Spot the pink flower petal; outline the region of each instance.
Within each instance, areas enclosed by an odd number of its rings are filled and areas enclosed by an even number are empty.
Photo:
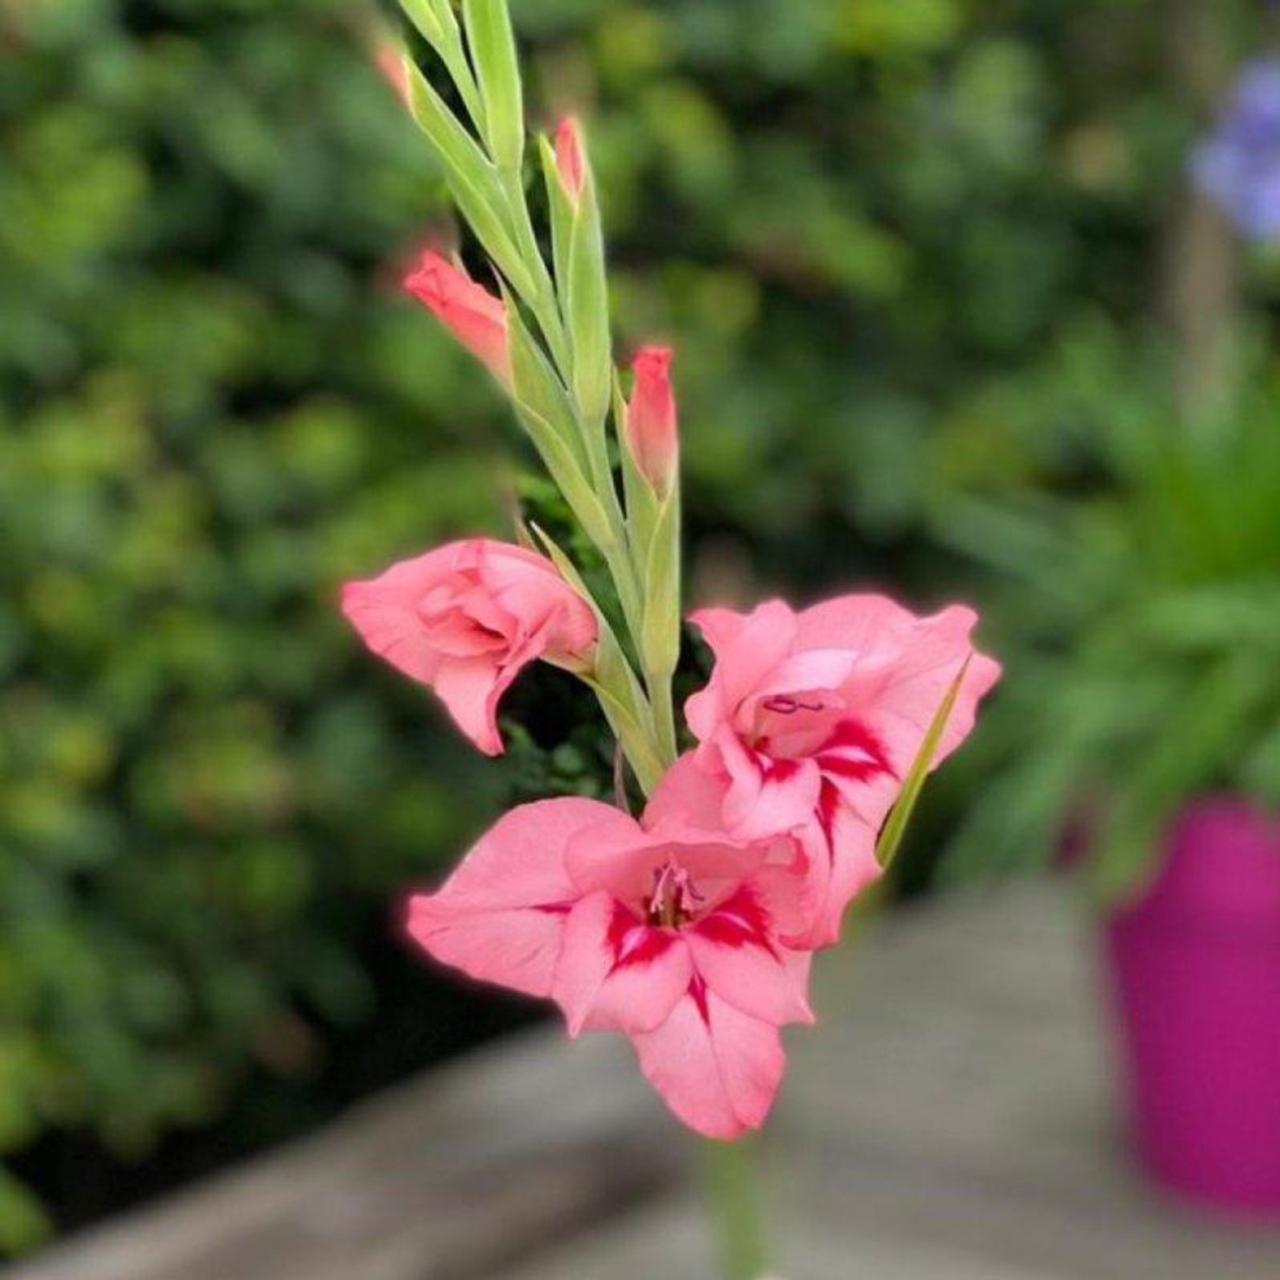
[[[647,346],[638,351],[634,361],[635,387],[625,418],[625,441],[637,468],[659,496],[665,498],[674,485],[679,463],[678,412],[670,377],[670,368],[673,356],[670,348]]]
[[[560,960],[551,992],[565,1014],[571,1036],[583,1030],[615,1030],[630,1034],[649,1032],[661,1024],[688,987],[693,970],[687,947],[675,930],[650,927],[603,891],[583,899],[568,916]]]
[[[490,756],[500,755],[505,749],[497,726],[496,713],[498,700],[519,673],[515,666],[498,667],[484,656],[470,659],[445,659],[438,668],[432,686],[458,725],[479,750]]]
[[[835,789],[828,786],[824,790],[818,819],[802,833],[802,843],[809,855],[809,870],[805,883],[807,925],[798,927],[794,916],[780,924],[785,944],[799,948],[822,948],[838,942],[844,912],[855,898],[879,879],[883,872],[876,855],[877,829],[863,821],[853,812]],[[782,913],[774,906],[773,912],[780,917]]]
[[[616,808],[601,806],[608,809],[592,827],[577,834],[569,843],[565,852],[566,868],[578,894],[585,895],[604,890],[623,902],[635,901],[647,893],[651,885],[651,870],[661,859],[651,840],[635,819]]]
[[[744,839],[756,839],[790,831],[808,821],[816,809],[821,783],[821,773],[812,759],[775,759],[747,750],[731,730],[725,729],[716,738],[730,782],[724,805],[724,821],[734,833]]]
[[[699,766],[692,753],[685,753],[671,766],[651,795],[641,823],[649,830],[670,818],[709,830],[723,830],[722,813],[726,787],[724,781]]]
[[[740,1012],[696,979],[665,1021],[657,1030],[633,1037],[641,1069],[677,1117],[694,1130],[710,1138],[730,1140],[762,1125],[774,1101],[785,1067],[785,1055],[777,1027]]]
[[[790,651],[797,632],[797,619],[793,610],[779,599],[761,604],[748,616],[729,644],[721,648],[717,646],[726,629],[716,624],[723,622],[720,611],[711,611],[711,625],[703,633],[717,660],[712,679],[724,712],[731,716],[739,704]],[[691,615],[690,620],[701,630],[705,614],[701,610]],[[693,727],[694,716],[691,712],[690,723]],[[695,695],[691,703],[703,695]]]
[[[407,926],[410,936],[432,956],[478,979],[497,983],[531,995],[549,996],[567,915],[578,894],[563,867],[563,849],[574,833],[598,821],[604,804],[576,798],[563,798],[522,806],[507,814],[479,840],[438,893],[411,898]]]
[[[997,683],[1002,669],[994,660],[973,651],[970,634],[978,618],[972,610],[957,605],[918,622],[898,639],[894,651],[879,650],[858,667],[844,689],[854,714],[884,745],[889,758],[900,778],[908,772],[930,724],[966,659],[971,662],[933,761],[935,768],[972,732],[978,702]]]
[[[744,888],[716,909],[684,930],[695,967],[711,991],[742,1012],[776,1025],[797,1022],[811,1023],[814,1019],[804,989],[795,987],[793,975],[782,959],[782,950],[771,936],[768,921],[751,891]]]
[[[506,386],[511,382],[508,327],[505,304],[502,299],[490,293],[438,252],[430,249],[424,251],[415,269],[404,280],[404,289],[430,310],[454,335],[468,349],[487,366],[496,378]]]
[[[589,606],[560,575],[551,561],[523,548],[485,538],[456,542],[393,565],[376,578],[343,586],[342,609],[371,649],[407,675],[433,687],[463,731],[487,754],[497,755],[503,749],[496,722],[497,702],[524,666],[543,655],[589,663],[597,640],[597,621]]]
[[[553,976],[563,937],[565,912],[535,908],[507,909],[470,913],[458,912],[430,897],[410,898],[407,930],[412,939],[435,959],[479,980],[492,983],[532,996],[545,997],[552,995]]]

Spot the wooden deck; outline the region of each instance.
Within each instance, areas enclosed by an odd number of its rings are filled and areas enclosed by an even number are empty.
[[[793,1066],[767,1147],[768,1209],[785,1280],[1205,1280],[1278,1280],[1280,1233],[1217,1227],[1157,1198],[1129,1168],[1118,1138],[1091,940],[1062,895],[1045,885],[1025,885],[990,896],[934,904],[866,928],[854,947],[823,957],[816,983],[820,1028],[790,1033]],[[599,1035],[571,1045],[550,1029],[515,1038],[365,1104],[320,1134],[4,1272],[5,1280],[648,1280],[711,1280],[716,1270],[690,1172],[690,1144],[649,1095],[620,1040]]]

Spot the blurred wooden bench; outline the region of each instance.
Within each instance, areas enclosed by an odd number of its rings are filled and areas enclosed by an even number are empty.
[[[1276,1280],[1280,1275],[1280,1233],[1214,1227],[1159,1200],[1130,1169],[1117,1137],[1100,984],[1093,970],[1093,940],[1060,889],[1033,883],[908,911],[863,929],[856,943],[820,961],[816,998],[821,1026],[789,1033],[793,1064],[766,1150],[769,1211],[785,1280]],[[691,1145],[650,1096],[621,1040],[589,1036],[573,1046],[550,1028],[512,1039],[366,1103],[316,1136],[71,1241],[4,1275],[9,1280],[616,1280],[713,1280],[713,1256],[691,1176]]]

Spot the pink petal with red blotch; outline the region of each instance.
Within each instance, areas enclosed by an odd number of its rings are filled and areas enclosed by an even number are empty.
[[[879,608],[880,629],[865,627],[869,648],[843,690],[853,715],[880,741],[898,776],[905,777],[937,711],[967,658],[970,664],[933,761],[934,768],[964,741],[973,728],[978,701],[997,683],[1002,670],[997,662],[973,650],[971,632],[978,619],[973,609],[953,605],[930,617],[914,619],[904,610]],[[851,624],[857,609],[845,607],[845,601],[832,601],[806,613],[822,610],[821,626],[815,628],[802,617],[801,629],[803,634],[821,634],[836,623],[842,612]]]
[[[655,1031],[633,1037],[641,1069],[678,1118],[704,1136],[728,1141],[762,1125],[773,1103],[785,1069],[785,1054],[777,1027],[740,1012],[695,978],[687,994],[678,1002],[665,1022]]]
[[[850,903],[882,876],[882,869],[876,855],[877,829],[863,821],[852,811],[836,789],[829,784],[824,786],[818,817],[801,835],[801,841],[808,854],[809,866],[805,889],[807,926],[784,934],[783,941],[794,947],[816,949],[833,945],[838,941],[843,916]]]
[[[748,749],[727,725],[714,739],[730,782],[723,810],[723,820],[733,833],[743,839],[758,839],[790,831],[808,821],[815,809],[821,784],[821,772],[812,759],[773,758]]]
[[[564,1012],[571,1037],[583,1030],[617,1030],[631,1035],[651,1031],[664,1021],[688,987],[693,971],[687,946],[676,931],[647,925],[606,893],[599,891],[578,903],[567,919],[560,960],[554,977],[552,994]]]
[[[742,1012],[778,1026],[791,1022],[813,1022],[806,991],[796,988],[792,973],[783,961],[781,948],[771,935],[768,920],[751,890],[745,887],[719,907],[683,930],[696,968],[710,990]]]

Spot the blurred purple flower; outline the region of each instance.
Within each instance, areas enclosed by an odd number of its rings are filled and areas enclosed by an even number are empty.
[[[1195,147],[1191,160],[1192,175],[1198,186],[1218,203],[1246,237],[1258,240],[1280,239],[1280,57],[1268,56],[1244,64],[1229,100],[1210,134]]]

